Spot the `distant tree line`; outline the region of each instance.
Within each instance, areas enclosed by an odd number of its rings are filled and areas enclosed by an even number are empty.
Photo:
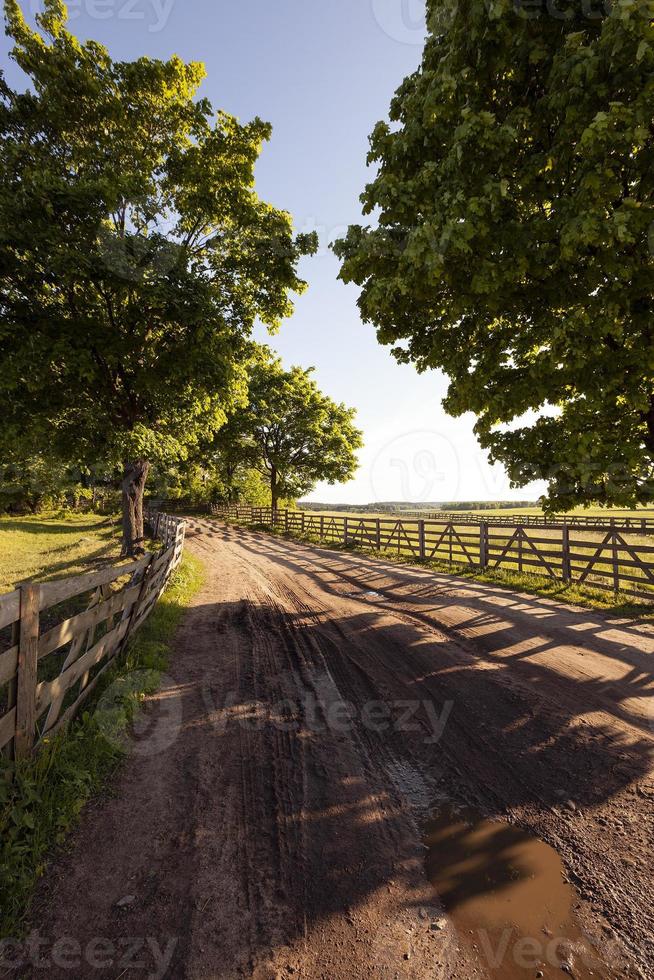
[[[403,511],[461,511],[530,508],[539,507],[538,501],[493,501],[485,500],[481,501],[430,502],[391,501],[377,502],[362,504],[340,504],[312,502],[302,502],[301,508],[307,510],[344,512],[399,513]]]

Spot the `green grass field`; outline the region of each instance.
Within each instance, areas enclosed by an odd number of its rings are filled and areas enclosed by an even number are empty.
[[[11,517],[0,517],[0,594],[10,591],[23,581],[35,579],[43,580],[74,575],[92,569],[95,563],[118,556],[120,552],[120,526],[114,517],[83,515]]]

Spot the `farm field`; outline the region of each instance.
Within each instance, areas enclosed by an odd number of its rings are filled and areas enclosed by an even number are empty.
[[[552,515],[553,518],[580,517],[621,518],[627,518],[638,519],[644,517],[654,517],[654,508],[630,509],[591,507],[586,508],[580,507],[564,513]],[[505,517],[525,515],[532,517],[545,517],[542,507],[518,507],[514,509],[510,508],[473,509],[467,511],[445,511],[449,513],[456,513],[462,516],[469,514],[484,517]]]
[[[592,507],[587,508],[579,507],[567,512],[555,515],[562,519],[570,516],[616,518],[629,518],[638,519],[644,517],[654,517],[654,507],[649,508],[631,509]],[[443,513],[456,515],[465,521],[466,515],[472,515],[490,518],[494,517],[507,517],[525,515],[532,517],[544,516],[544,511],[540,506],[526,507],[512,508],[486,508],[455,511],[445,509]],[[346,512],[337,510],[322,509],[320,510],[307,510],[306,513],[321,514],[332,516],[357,516],[389,518],[394,516],[401,517],[404,512],[400,510],[395,514],[362,510]],[[435,514],[439,512],[430,508],[425,510],[425,514]],[[418,513],[419,509],[408,509],[408,513]],[[299,510],[303,509],[302,504],[298,504]]]
[[[44,580],[73,575],[89,570],[97,562],[120,554],[120,530],[114,518],[85,514],[85,515],[0,517],[0,593],[9,591],[22,581],[34,579]]]
[[[654,508],[630,509],[591,507],[578,507],[564,513],[555,515],[558,517],[575,516],[622,517],[639,518],[645,516],[654,516]],[[508,516],[524,514],[535,516],[545,516],[542,508],[538,506],[530,507],[475,509],[458,512],[462,514],[469,513],[484,516]]]

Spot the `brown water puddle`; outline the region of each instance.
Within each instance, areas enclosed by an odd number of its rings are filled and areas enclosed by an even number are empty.
[[[575,920],[573,906],[578,899],[572,887],[564,881],[564,866],[555,850],[511,825],[482,818],[473,811],[444,808],[427,826],[425,840],[427,846],[426,871],[444,906],[460,942],[473,946],[488,976],[509,980],[524,980],[528,977],[561,978],[567,975],[581,980],[612,977],[612,973],[602,962]]]

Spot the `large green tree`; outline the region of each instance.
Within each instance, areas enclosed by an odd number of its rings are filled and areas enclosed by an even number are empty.
[[[298,367],[285,370],[280,360],[265,347],[260,347],[249,366],[248,373],[249,404],[246,409],[238,411],[218,434],[214,450],[218,457],[222,453],[236,472],[239,465],[254,468],[264,475],[269,485],[272,509],[277,509],[280,499],[301,497],[312,490],[318,481],[332,483],[345,482],[352,478],[358,466],[356,451],[362,446],[362,434],[354,424],[355,410],[335,402],[321,392],[311,375],[313,369],[304,370]]]
[[[141,546],[143,492],[150,464],[180,461],[246,399],[246,379],[242,364],[256,318],[273,329],[292,311],[290,293],[305,288],[295,269],[300,255],[315,251],[315,236],[294,236],[290,216],[259,200],[254,190],[254,166],[271,127],[258,119],[244,125],[196,95],[204,73],[203,65],[145,59],[116,63],[97,42],[80,43],[66,28],[66,9],[61,0],[46,0],[35,30],[28,25],[16,0],[5,0],[6,29],[14,43],[12,56],[28,78],[30,88],[18,94],[0,80],[0,392],[8,428],[27,439],[34,428],[64,457],[103,459],[122,465],[124,551],[131,554]]]
[[[335,247],[342,260],[342,279],[361,285],[360,310],[400,361],[415,363],[419,369],[443,368],[451,380],[445,406],[452,415],[475,412],[479,439],[519,486],[539,477],[549,482],[547,505],[557,509],[593,501],[631,505],[651,500],[654,490],[654,68],[653,3],[631,0],[608,4],[563,0],[555,5],[536,0],[429,0],[429,34],[420,68],[403,82],[392,103],[389,123],[378,123],[371,138],[370,162],[378,171],[362,196],[365,214],[375,214],[375,226],[354,226]]]

